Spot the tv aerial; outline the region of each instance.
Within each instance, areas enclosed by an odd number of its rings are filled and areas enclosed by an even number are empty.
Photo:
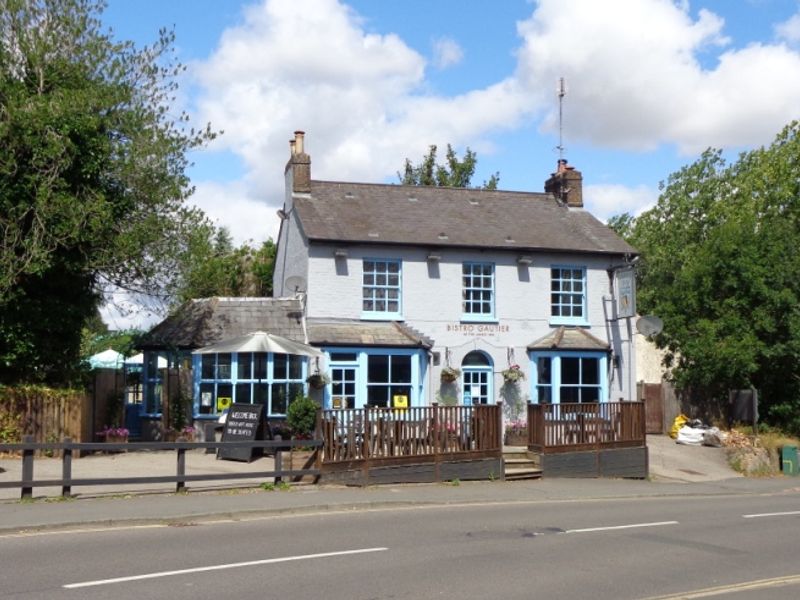
[[[663,329],[663,322],[661,318],[651,315],[640,317],[636,322],[636,328],[638,332],[647,338],[649,338],[660,333]]]

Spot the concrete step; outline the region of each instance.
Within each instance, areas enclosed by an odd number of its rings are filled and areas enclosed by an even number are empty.
[[[505,481],[539,479],[542,475],[541,469],[535,468],[512,468],[506,467],[505,474]]]
[[[503,451],[505,478],[507,480],[537,479],[541,477],[542,473],[540,467],[539,454],[528,451],[525,447],[505,447]]]

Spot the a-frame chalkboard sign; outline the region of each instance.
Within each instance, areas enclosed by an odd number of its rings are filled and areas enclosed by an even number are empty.
[[[222,436],[222,442],[235,441],[251,441],[264,439],[264,404],[239,404],[233,403],[228,411]],[[254,456],[262,454],[262,449],[242,447],[234,448],[223,448],[218,449],[217,458],[249,462],[253,460]]]

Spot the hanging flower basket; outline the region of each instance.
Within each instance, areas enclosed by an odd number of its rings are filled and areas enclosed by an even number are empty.
[[[316,389],[320,389],[324,388],[327,384],[331,383],[331,378],[325,373],[321,372],[317,372],[308,376],[306,380],[310,387]]]
[[[444,383],[452,383],[456,381],[460,378],[461,374],[460,369],[448,366],[444,366],[441,372],[441,381]]]
[[[515,364],[506,369],[501,372],[505,383],[516,383],[521,380],[525,380],[525,375],[520,366]]]

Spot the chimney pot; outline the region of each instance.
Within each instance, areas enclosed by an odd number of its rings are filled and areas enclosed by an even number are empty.
[[[304,154],[304,131],[295,131],[295,146],[297,154]]]

